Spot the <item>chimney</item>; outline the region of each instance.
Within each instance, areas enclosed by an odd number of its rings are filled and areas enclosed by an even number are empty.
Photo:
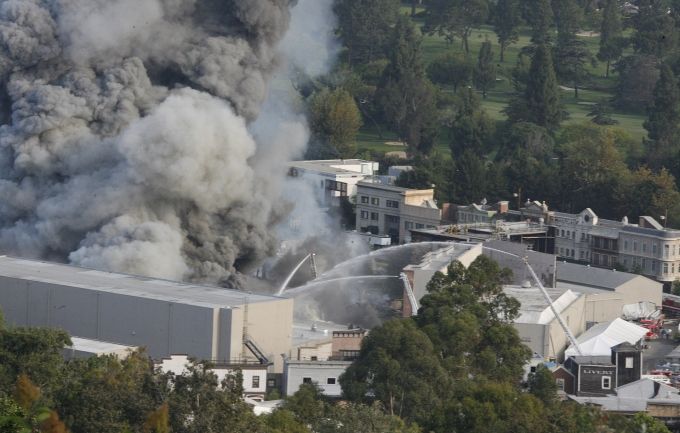
[[[509,208],[509,202],[507,201],[499,201],[497,204],[497,210],[498,214],[504,214],[508,212]]]

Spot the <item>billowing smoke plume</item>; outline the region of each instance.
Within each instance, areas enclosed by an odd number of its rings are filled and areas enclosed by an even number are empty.
[[[288,29],[293,0],[0,0],[0,240],[1,251],[24,256],[63,260],[90,267],[162,277],[222,281],[230,277],[235,268],[271,254],[276,245],[271,229],[288,208],[278,197],[284,161],[302,150],[307,139],[303,121],[291,109],[276,110],[282,99],[270,96],[267,82],[282,62],[276,48]],[[254,124],[266,99],[266,113]],[[273,128],[264,127],[265,119],[272,120]]]

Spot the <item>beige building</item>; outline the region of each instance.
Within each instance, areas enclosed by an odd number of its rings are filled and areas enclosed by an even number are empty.
[[[522,286],[505,286],[504,291],[506,295],[516,298],[521,304],[519,317],[515,320],[514,325],[523,343],[529,347],[538,358],[561,360],[567,347],[570,343],[568,337],[539,288],[526,285]],[[546,288],[554,305],[573,335],[578,335],[585,331],[586,327],[584,314],[585,308],[585,295],[568,290]]]
[[[434,190],[430,189],[424,190],[409,189],[381,183],[376,180],[366,180],[357,183],[356,216],[356,226],[358,231],[364,232],[369,231],[375,234],[392,236],[393,243],[405,243],[410,242],[410,229],[434,228],[441,223],[442,213],[434,199]]]
[[[585,311],[585,322],[590,323],[597,323],[610,321],[622,316],[623,306],[643,302],[649,302],[660,307],[662,300],[662,284],[644,276],[640,275],[564,262],[558,262],[556,277],[558,288],[580,292],[586,294]]]

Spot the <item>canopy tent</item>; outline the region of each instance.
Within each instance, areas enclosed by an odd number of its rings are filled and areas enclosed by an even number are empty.
[[[632,344],[638,343],[646,334],[648,330],[642,327],[626,321],[622,319],[618,318],[610,322],[601,323],[592,327],[576,339],[581,350],[581,355],[586,356],[610,356],[612,347],[625,342]],[[568,347],[565,353],[565,357],[575,356],[580,355],[572,345]]]

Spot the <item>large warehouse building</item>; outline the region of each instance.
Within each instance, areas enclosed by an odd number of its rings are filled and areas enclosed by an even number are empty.
[[[233,361],[264,356],[273,363],[275,372],[282,372],[282,355],[291,351],[293,300],[218,288],[97,271],[65,265],[0,256],[0,306],[8,323],[19,326],[39,326],[61,328],[75,336],[146,348],[151,357],[159,359],[174,354],[184,354],[203,360]]]

